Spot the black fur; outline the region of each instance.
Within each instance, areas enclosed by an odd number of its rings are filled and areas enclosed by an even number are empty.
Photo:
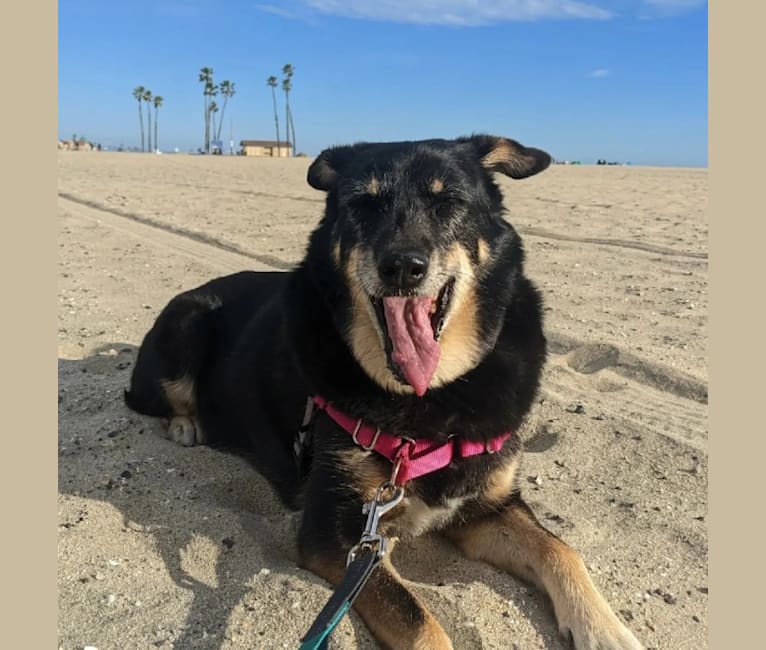
[[[196,417],[212,443],[242,448],[288,506],[305,508],[299,542],[303,555],[344,553],[360,536],[362,498],[348,467],[338,461],[337,451],[356,448],[350,437],[323,414],[317,415],[311,450],[313,461],[306,472],[298,469],[291,448],[309,394],[321,394],[346,412],[398,435],[443,440],[450,434],[484,441],[507,431],[517,431],[535,398],[545,354],[540,296],[523,272],[523,251],[519,236],[504,218],[503,198],[491,175],[494,170],[520,179],[543,170],[550,162],[548,154],[502,138],[475,136],[463,139],[355,145],[327,150],[310,166],[309,184],[327,192],[325,215],[311,237],[303,263],[290,273],[246,273],[220,278],[174,298],[162,312],[142,345],[125,402],[133,409],[153,416],[172,417],[160,381],[189,376],[195,381]],[[352,325],[352,295],[344,270],[352,251],[368,254],[372,265],[387,251],[413,247],[429,256],[458,244],[467,251],[476,274],[473,286],[482,356],[474,367],[444,386],[429,389],[423,397],[386,391],[361,368],[350,347],[349,330]],[[491,507],[480,499],[490,474],[517,454],[521,444],[514,436],[498,454],[475,456],[412,482],[407,490],[435,506],[454,496],[470,497],[460,517],[479,516]],[[481,241],[486,242],[489,258],[481,264]],[[391,472],[388,460],[376,458],[383,472]],[[442,184],[438,191],[432,188],[434,178]]]

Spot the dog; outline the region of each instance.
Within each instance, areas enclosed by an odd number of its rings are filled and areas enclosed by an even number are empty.
[[[552,162],[549,154],[507,138],[480,134],[456,139],[357,144],[326,149],[310,164],[307,183],[327,194],[324,215],[310,237],[304,260],[290,273],[244,272],[218,279],[174,297],[162,311],[141,345],[125,400],[133,411],[169,420],[168,436],[184,445],[206,444],[243,450],[288,508],[303,509],[298,542],[301,565],[336,586],[343,577],[347,554],[360,538],[362,505],[373,499],[381,486],[402,482],[398,464],[372,448],[380,435],[400,443],[399,450],[417,441],[438,450],[471,447],[475,453],[454,453],[442,467],[403,482],[403,501],[380,519],[380,529],[390,543],[437,529],[468,557],[486,562],[533,584],[550,597],[560,631],[579,650],[632,650],[643,647],[597,591],[579,554],[542,526],[521,496],[517,478],[523,445],[516,434],[535,400],[546,355],[541,295],[524,274],[524,254],[520,237],[506,218],[496,172],[519,180],[543,171]],[[448,635],[422,602],[403,584],[387,553],[353,606],[383,647],[438,650],[453,648]],[[320,404],[306,436],[305,406],[312,397]],[[362,425],[376,440],[359,441]],[[352,432],[340,425],[342,417],[357,424]]]

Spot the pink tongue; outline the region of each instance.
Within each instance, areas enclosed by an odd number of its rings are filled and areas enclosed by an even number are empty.
[[[423,396],[433,376],[440,357],[440,345],[435,341],[430,319],[430,311],[434,298],[427,297],[387,297],[382,299],[388,331],[393,347],[392,359],[397,365],[407,381],[414,389],[418,396]]]

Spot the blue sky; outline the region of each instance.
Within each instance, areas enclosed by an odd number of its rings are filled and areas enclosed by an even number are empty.
[[[66,139],[74,133],[105,145],[140,145],[138,107],[130,92],[140,84],[166,100],[159,112],[160,148],[188,150],[202,146],[204,132],[202,87],[197,78],[200,67],[213,67],[216,81],[231,79],[237,89],[225,112],[223,136],[227,143],[232,122],[234,140],[275,138],[271,95],[265,79],[272,74],[281,78],[282,64],[291,63],[295,69],[291,99],[298,150],[313,156],[326,146],[363,140],[373,141],[451,137],[479,131],[502,135],[545,149],[557,158],[593,162],[598,158],[644,164],[707,166],[707,2],[696,0],[309,0],[234,2],[222,0],[133,0],[129,2],[59,0],[59,135]],[[279,94],[280,128],[284,129],[283,97]]]

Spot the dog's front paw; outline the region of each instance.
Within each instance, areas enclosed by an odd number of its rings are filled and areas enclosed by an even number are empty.
[[[571,639],[576,650],[644,650],[644,647],[633,634],[617,617],[607,605],[605,610],[587,612],[573,621],[562,621],[558,627],[563,637]]]

